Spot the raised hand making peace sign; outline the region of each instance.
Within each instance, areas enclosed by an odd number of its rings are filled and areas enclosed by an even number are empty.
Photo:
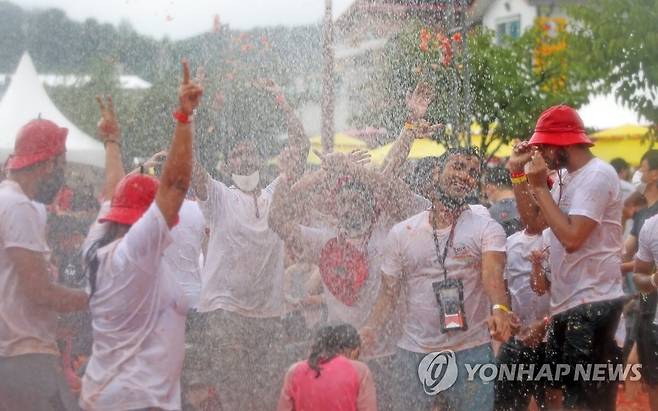
[[[190,74],[189,63],[184,58],[182,62],[183,72],[183,78],[179,90],[179,111],[188,116],[193,114],[195,109],[197,108],[201,100],[203,93],[203,88],[198,82],[190,80]]]
[[[120,130],[113,103],[112,97],[110,96],[105,97],[105,101],[103,101],[104,96],[95,96],[100,109],[101,118],[97,124],[98,132],[104,142],[108,140],[119,141],[120,137]]]

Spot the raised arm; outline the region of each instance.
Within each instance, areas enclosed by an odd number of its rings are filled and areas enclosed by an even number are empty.
[[[187,193],[191,179],[193,164],[193,131],[191,117],[199,104],[204,90],[195,82],[190,80],[189,65],[184,59],[183,64],[183,79],[179,91],[179,107],[176,113],[177,120],[173,138],[163,170],[155,200],[169,227],[173,227],[177,223],[178,213]]]
[[[427,123],[422,121],[426,114],[428,108],[434,97],[434,93],[431,87],[427,83],[419,82],[416,87],[413,93],[407,97],[406,103],[409,110],[409,114],[401,131],[398,137],[384,159],[380,168],[383,174],[399,178],[399,174],[409,154],[413,142],[416,138],[425,134],[433,134],[441,128],[439,125],[431,126]]]
[[[531,193],[531,189],[527,180],[520,182],[514,182],[513,189],[516,201],[518,211],[523,222],[532,232],[541,232],[548,226],[541,217],[541,213],[540,209]],[[530,161],[532,154],[532,147],[525,142],[521,142],[514,147],[512,154],[506,166],[512,175],[517,174],[521,175],[525,173],[524,166]]]
[[[412,193],[408,186],[398,178],[387,175],[376,170],[369,169],[363,166],[369,161],[369,156],[366,151],[356,150],[348,155],[340,153],[330,153],[325,155],[316,151],[316,155],[322,159],[322,167],[327,174],[329,182],[335,181],[341,176],[348,175],[356,179],[371,188],[375,196],[378,206],[382,212],[386,214],[396,221],[404,219],[405,212],[408,210],[409,204],[402,200],[412,198]]]
[[[303,206],[299,200],[299,196],[293,196],[291,189],[292,181],[286,174],[282,174],[273,194],[271,207],[268,216],[268,223],[270,228],[280,236],[283,240],[297,255],[301,255],[303,248],[299,223],[303,214]]]
[[[98,96],[96,97],[100,110],[101,117],[97,126],[99,134],[103,141],[105,148],[105,181],[102,195],[104,200],[111,200],[117,185],[125,175],[122,159],[121,150],[121,134],[113,103],[112,97],[108,96],[104,102],[102,97]]]
[[[283,92],[276,82],[271,79],[262,79],[257,82],[257,86],[271,94],[275,99],[276,103],[285,116],[286,120],[288,136],[288,146],[291,150],[295,166],[293,169],[295,174],[289,173],[288,177],[294,181],[298,179],[303,175],[310,147],[310,142],[304,130],[303,125],[286,99]]]
[[[548,168],[543,158],[539,152],[535,151],[532,156],[528,169],[528,182],[535,201],[540,210],[540,214],[535,218],[538,220],[543,219],[563,246],[568,253],[574,252],[581,248],[598,224],[594,219],[580,215],[568,215],[563,212],[555,202],[546,184]],[[603,186],[598,192],[604,195],[607,191]],[[572,206],[576,203],[577,199],[573,199]],[[599,182],[593,182],[594,185]]]

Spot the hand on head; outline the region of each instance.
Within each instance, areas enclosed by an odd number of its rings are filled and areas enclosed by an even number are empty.
[[[527,141],[523,141],[516,144],[513,149],[509,160],[507,163],[506,168],[511,172],[524,172],[524,167],[531,159],[533,151],[533,147]]]

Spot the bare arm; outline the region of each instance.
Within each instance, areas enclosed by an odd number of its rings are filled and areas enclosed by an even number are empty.
[[[178,213],[187,193],[191,179],[193,160],[193,132],[191,123],[185,123],[177,121],[173,139],[163,170],[155,200],[170,228],[174,226],[177,221]],[[178,111],[191,116],[201,100],[203,89],[189,79],[189,67],[186,61],[183,61],[183,80],[179,92],[180,105]]]
[[[489,251],[482,254],[482,280],[484,289],[489,298],[492,305],[500,304],[510,308],[510,302],[503,276],[506,260],[506,254],[502,252]],[[500,341],[506,341],[511,337],[513,329],[511,314],[502,310],[494,309],[488,322],[490,331],[493,338]]]
[[[387,322],[399,297],[401,286],[399,279],[388,275],[381,273],[382,281],[382,285],[372,311],[365,324],[360,331],[364,340],[364,345],[373,344],[374,330],[381,329]]]
[[[207,193],[207,187],[208,181],[210,177],[208,173],[201,165],[197,158],[195,158],[193,167],[192,178],[192,187],[197,198],[201,201],[207,201],[208,196]]]
[[[17,271],[18,279],[18,289],[31,301],[39,305],[60,313],[64,313],[85,310],[88,306],[88,295],[82,290],[71,289],[57,284],[50,280],[48,270],[48,263],[42,254],[37,252],[22,248],[7,248],[8,257]]]
[[[387,154],[380,168],[381,173],[389,176],[398,177],[407,158],[414,140],[416,138],[423,133],[431,134],[438,130],[440,126],[430,126],[425,123],[421,128],[420,123],[425,116],[428,108],[434,97],[434,92],[430,85],[421,81],[417,85],[412,94],[407,97],[406,104],[409,110],[409,114],[406,122],[398,137],[395,141],[391,149]]]
[[[293,196],[291,188],[291,180],[284,174],[282,174],[273,194],[271,207],[268,216],[268,224],[271,229],[279,235],[284,241],[297,255],[301,255],[304,248],[301,238],[301,232],[299,224],[302,214],[302,204],[297,200],[300,196]]]
[[[651,282],[652,274],[654,271],[654,263],[645,261],[636,258],[634,262],[634,272],[633,279],[635,284],[639,291],[643,293],[650,293],[655,291],[656,289]]]
[[[97,96],[97,101],[99,105],[101,116],[97,126],[99,134],[103,140],[105,147],[105,182],[103,190],[103,199],[108,201],[112,199],[116,187],[125,175],[121,153],[121,134],[111,96],[107,97],[105,103],[100,96]]]
[[[534,188],[535,197],[541,211],[541,214],[567,252],[570,253],[574,252],[581,248],[598,224],[597,222],[587,217],[575,215],[566,215],[562,212],[554,201],[547,187]]]
[[[294,173],[289,171],[288,177],[295,181],[303,175],[310,147],[310,142],[304,130],[303,125],[286,99],[284,94],[280,87],[271,79],[262,79],[257,83],[261,88],[271,93],[286,119],[287,129],[289,141],[288,146],[293,157],[293,161],[294,165],[293,169]]]
[[[533,251],[530,258],[532,265],[532,269],[530,277],[530,285],[532,290],[538,295],[543,295],[550,290],[550,282],[547,278],[544,271],[543,263],[545,256],[544,252],[540,251]]]
[[[548,226],[542,217],[540,209],[531,193],[530,186],[527,181],[517,184],[513,184],[513,189],[519,214],[523,222],[531,232],[541,232]],[[507,164],[507,169],[512,173],[524,173],[524,165],[529,162],[531,158],[531,147],[525,141],[516,145],[510,158]]]

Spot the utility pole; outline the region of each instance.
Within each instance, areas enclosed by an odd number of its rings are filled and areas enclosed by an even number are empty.
[[[334,110],[335,106],[334,83],[334,62],[333,31],[332,0],[325,0],[325,10],[323,26],[323,62],[322,81],[323,87],[322,91],[321,114],[321,137],[323,152],[327,153],[333,151],[334,139]]]

